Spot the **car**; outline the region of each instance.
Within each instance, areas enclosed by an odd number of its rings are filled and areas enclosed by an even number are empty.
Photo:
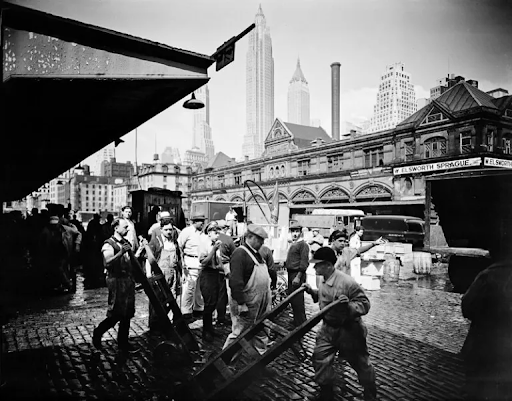
[[[411,243],[415,247],[423,247],[424,237],[425,233],[424,226],[424,221],[420,218],[411,216],[397,215],[377,215],[373,216],[365,216],[362,221],[363,232],[362,241],[373,241],[381,237],[391,242]]]

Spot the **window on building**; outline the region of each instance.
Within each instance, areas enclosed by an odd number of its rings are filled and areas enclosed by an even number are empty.
[[[224,177],[224,175],[220,175],[217,177],[218,185],[221,189],[222,188],[225,186]]]
[[[342,169],[343,163],[342,165],[343,154],[336,154],[338,155],[334,155],[328,156],[327,160],[328,164],[328,172],[332,172],[341,171]]]
[[[434,137],[436,138],[431,138],[425,141],[424,144],[425,154],[425,158],[433,158],[440,157],[446,154],[446,139],[441,137]]]
[[[487,151],[492,152],[493,152],[494,148],[494,131],[490,130],[487,131],[486,139],[486,143]]]
[[[504,137],[502,141],[503,143],[503,153],[506,154],[512,154],[511,148],[512,146],[512,137],[508,136],[506,137]]]
[[[163,182],[167,182],[167,177],[165,174],[163,177]]]
[[[167,185],[165,184],[163,184],[163,189],[167,189]]]
[[[300,176],[304,176],[310,174],[310,160],[301,160],[299,161],[298,162],[298,175]]]
[[[274,169],[275,168],[271,167],[269,169],[269,177],[272,178],[274,177]]]
[[[285,175],[285,167],[283,164],[281,167],[281,176],[284,177]]]
[[[263,169],[260,168],[252,170],[253,180],[256,182],[260,182],[262,179],[262,170]]]
[[[472,143],[471,132],[463,132],[465,133],[460,133],[460,153],[464,154],[465,153],[470,153],[472,150]]]
[[[381,165],[383,165],[384,153],[383,147],[379,147],[375,148],[364,150],[364,165],[366,168],[377,167]]]
[[[239,185],[238,186],[242,185],[242,174],[241,172],[237,172],[235,173],[234,174],[234,181],[235,185]]]
[[[415,141],[413,140],[404,143],[404,160],[407,161],[412,161],[414,157],[415,149]]]

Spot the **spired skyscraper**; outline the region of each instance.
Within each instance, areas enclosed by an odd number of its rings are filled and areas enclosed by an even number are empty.
[[[209,90],[207,85],[205,85],[194,92],[197,99],[202,101],[205,105],[205,108],[194,110],[194,120],[192,144],[192,149],[197,148],[199,152],[204,153],[209,161],[214,155],[214,146],[212,138],[210,123],[209,94]]]
[[[263,143],[274,121],[274,62],[272,54],[272,45],[269,28],[266,25],[266,21],[260,4],[255,20],[256,27],[249,35],[249,46],[247,54],[246,77],[246,107],[247,131],[244,137],[242,146],[243,156],[249,156],[251,159],[260,157],[263,152]]]
[[[382,75],[373,116],[370,121],[369,133],[393,128],[399,123],[417,111],[417,107],[414,86],[411,82],[410,78],[410,74],[404,71],[404,64],[400,62],[386,66],[386,72]]]
[[[308,85],[300,66],[300,61],[298,58],[296,69],[291,79],[288,91],[288,122],[307,126],[311,125],[310,118],[310,97]]]

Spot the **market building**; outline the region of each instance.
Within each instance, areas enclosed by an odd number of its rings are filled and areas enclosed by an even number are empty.
[[[251,201],[252,197],[244,188],[245,180],[254,180],[264,189],[268,199],[272,199],[276,180],[279,187],[279,199],[288,203],[292,213],[307,213],[315,208],[356,208],[372,214],[403,214],[423,217],[425,200],[425,176],[434,173],[477,166],[489,168],[512,168],[512,96],[494,97],[465,82],[461,81],[392,129],[365,135],[353,134],[334,142],[323,129],[285,123],[277,118],[265,139],[263,157],[238,163],[227,163],[220,167],[201,170],[192,176],[192,188],[189,195],[192,200],[220,200],[236,202]]]

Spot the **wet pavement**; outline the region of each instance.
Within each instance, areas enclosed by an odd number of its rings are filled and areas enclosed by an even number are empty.
[[[147,324],[148,316],[148,302],[144,293],[137,293],[136,315],[132,322],[130,332],[131,342],[141,347],[139,352],[132,354],[117,353],[116,327],[103,336],[103,352],[96,351],[91,344],[93,328],[105,317],[107,289],[83,290],[83,281],[79,277],[77,294],[45,298],[29,297],[16,303],[16,311],[3,329],[6,350],[1,368],[5,383],[0,391],[1,398],[50,399],[119,399],[164,400],[173,399],[177,385],[185,380],[189,373],[174,362],[160,358],[152,353],[163,337],[149,336]],[[367,292],[372,304],[371,311],[364,319],[368,327],[368,343],[371,359],[376,369],[379,400],[447,400],[462,399],[463,369],[459,353],[469,326],[460,311],[461,295],[451,292],[445,265],[434,266],[431,276],[392,283],[383,283],[380,290]],[[270,365],[280,374],[276,377],[255,380],[238,399],[269,400],[302,400],[315,395],[318,389],[313,379],[314,372],[310,359],[300,363],[291,351],[286,351]],[[362,390],[353,371],[345,366],[346,391],[336,390],[336,400],[362,400]],[[220,350],[229,331],[227,327],[219,327],[213,344],[207,344],[196,356],[205,358],[209,353]],[[304,337],[303,344],[311,356],[315,341],[315,328]],[[291,317],[285,311],[278,323],[285,327],[291,328]],[[201,321],[196,321],[190,327],[200,343]],[[307,294],[306,303],[308,316],[318,310]],[[199,359],[194,367],[199,368],[204,360]],[[336,363],[338,373],[341,364]],[[336,383],[341,387],[341,379]]]

